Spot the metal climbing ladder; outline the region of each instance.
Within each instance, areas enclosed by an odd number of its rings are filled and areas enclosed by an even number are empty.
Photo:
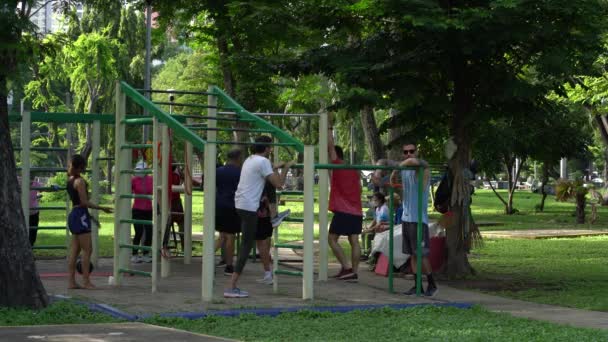
[[[132,274],[151,277],[152,285],[152,292],[156,292],[158,283],[158,268],[162,238],[169,215],[169,185],[168,181],[169,171],[169,128],[200,150],[204,149],[205,141],[186,128],[170,115],[161,110],[157,106],[124,82],[117,82],[116,89],[116,136],[115,167],[116,171],[115,186],[114,267],[114,280],[116,285],[121,285],[123,274]],[[140,144],[127,141],[126,128],[131,125],[152,125],[153,139],[152,144]],[[131,224],[152,225],[152,247],[132,245],[130,238]],[[132,194],[131,189],[131,176],[139,174],[148,174],[153,176],[153,195]],[[152,220],[141,220],[133,219],[131,215],[131,201],[136,198],[152,200]],[[146,170],[132,170],[132,153],[133,149],[152,149],[153,161],[151,168]],[[152,258],[151,271],[135,270],[128,265],[132,250],[150,251]],[[134,118],[126,116],[126,105],[127,97],[147,110],[152,115]],[[166,258],[161,258],[161,277],[168,277],[170,263]],[[156,151],[159,146],[161,151]]]

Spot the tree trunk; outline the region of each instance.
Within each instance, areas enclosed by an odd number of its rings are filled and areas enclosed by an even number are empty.
[[[401,147],[398,143],[394,143],[401,137],[403,127],[401,126],[395,125],[388,130],[389,139],[388,137],[389,144],[388,153],[388,158],[392,160],[402,160],[403,157]],[[398,111],[394,109],[389,109],[389,117],[392,118],[398,115]]]
[[[468,254],[471,244],[471,230],[473,223],[470,214],[471,197],[469,179],[465,178],[465,173],[470,164],[471,156],[471,139],[469,135],[468,123],[471,119],[470,114],[473,108],[473,95],[471,89],[469,73],[466,69],[466,61],[454,59],[454,89],[453,106],[454,110],[450,126],[450,132],[454,139],[457,149],[448,164],[454,175],[451,199],[451,208],[454,215],[453,226],[446,230],[447,254],[447,262],[444,271],[448,277],[461,277],[472,274],[474,272],[468,260]]]
[[[548,181],[549,175],[549,169],[550,165],[546,162],[544,163],[543,164],[543,172],[541,184],[541,188],[540,186],[542,196],[541,198],[541,202],[539,207],[539,211],[542,212],[544,211],[545,201],[548,194],[546,193],[545,188],[546,185]]]
[[[511,156],[507,156],[509,157],[505,157],[505,171],[506,171],[508,187],[507,186],[508,191],[508,195],[507,202],[505,208],[505,214],[508,215],[512,214],[512,202],[510,201],[511,195],[511,191],[513,184],[513,176],[512,171],[514,163],[515,158],[511,158]]]
[[[586,197],[586,193],[582,193],[584,194],[576,194],[576,214],[577,224],[584,224],[585,222],[585,215]]]
[[[85,123],[85,145],[80,153],[86,162],[92,152],[92,129],[91,124]],[[94,107],[95,109],[95,104],[97,99],[95,95],[92,95],[88,107],[88,114],[93,113]]]
[[[374,114],[374,109],[370,106],[366,106],[360,111],[361,117],[361,123],[363,131],[369,150],[372,163],[382,159],[386,158],[386,156],[380,136]]]
[[[48,297],[38,275],[32,251],[28,238],[28,231],[25,226],[25,220],[21,204],[20,188],[17,179],[16,167],[10,135],[8,117],[8,110],[6,92],[6,78],[0,74],[0,188],[3,189],[0,194],[0,307],[15,307],[42,308],[48,305]]]
[[[604,159],[604,167],[603,171],[602,178],[604,182],[605,189],[608,189],[608,147],[604,147],[603,153]],[[604,206],[608,205],[608,192],[607,190],[602,198],[602,200],[601,205]]]
[[[516,173],[513,177],[512,172],[508,172],[509,187],[508,192],[508,199],[506,209],[506,215],[513,215],[516,211],[513,206],[513,202],[515,191],[517,188],[517,184],[521,170],[525,163],[525,159],[522,159]],[[512,170],[517,163],[515,162],[507,166],[507,170]]]

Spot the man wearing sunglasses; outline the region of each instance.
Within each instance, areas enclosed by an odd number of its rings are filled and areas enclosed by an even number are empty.
[[[422,220],[423,226],[422,249],[422,271],[426,274],[428,283],[426,291],[423,292],[425,296],[433,296],[437,291],[437,287],[433,279],[431,266],[428,257],[430,253],[430,245],[428,223],[428,203],[430,184],[430,170],[428,164],[423,160],[418,158],[416,144],[413,142],[405,142],[402,149],[404,159],[399,166],[417,167],[424,166],[422,204],[422,217],[418,218],[418,196],[419,186],[417,170],[409,170],[393,171],[391,175],[391,183],[398,183],[398,175],[400,176],[403,189],[402,202],[403,211],[402,220],[403,246],[403,253],[410,255],[410,263],[412,271],[416,273],[417,239],[417,229],[418,221]],[[413,296],[416,292],[416,286],[414,286],[404,294]]]

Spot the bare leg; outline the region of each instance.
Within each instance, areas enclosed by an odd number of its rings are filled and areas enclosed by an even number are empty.
[[[271,270],[270,244],[270,238],[268,238],[264,240],[260,240],[256,241],[256,244],[258,249],[260,253],[260,257],[263,264],[263,267],[266,272],[270,272]]]
[[[233,272],[230,282],[230,288],[232,289],[236,288],[236,285],[240,276],[240,274],[236,272]]]
[[[422,273],[424,274],[428,274],[432,272],[432,269],[428,257],[423,257],[422,260]],[[413,275],[414,274],[416,274],[417,270],[417,259],[415,256],[411,256],[410,259],[410,263]]]
[[[348,238],[349,242],[351,246],[351,259],[353,271],[355,273],[357,273],[360,259],[361,255],[361,248],[359,242],[359,236],[360,235],[357,234],[353,235],[349,235]]]
[[[83,287],[87,289],[94,289],[95,287],[90,280],[90,257],[92,253],[92,245],[91,236],[90,232],[85,234],[78,235],[80,245],[81,245],[83,250],[82,257],[82,269],[83,283]]]
[[[217,250],[221,248],[221,247],[224,243],[224,239],[225,237],[224,233],[220,232],[220,235],[218,239],[216,240],[215,241],[214,247],[214,251],[217,252]]]
[[[235,238],[235,234],[222,233],[220,233],[225,235],[224,240],[225,238],[225,248],[226,250],[225,255],[226,261],[225,259],[226,265],[232,266],[233,264],[234,248]]]
[[[339,244],[338,241],[339,236],[335,234],[330,233],[328,241],[332,251],[342,266],[343,269],[347,269],[350,268],[350,267],[346,261],[346,260],[343,249],[342,248]]]
[[[269,207],[270,211],[270,217],[273,218],[277,216],[278,212],[277,205],[274,203],[270,203]]]
[[[70,245],[70,253],[68,257],[68,289],[77,289],[82,287],[77,283],[75,279],[76,267],[76,260],[80,251],[80,246],[79,241],[77,235],[73,235]]]

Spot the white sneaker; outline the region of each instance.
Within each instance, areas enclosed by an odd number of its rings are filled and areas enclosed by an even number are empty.
[[[142,261],[142,260],[141,256],[137,255],[133,255],[130,260],[131,260],[131,263],[141,263]]]
[[[151,256],[147,255],[143,255],[145,256],[141,257],[141,262],[147,263],[151,263],[152,261],[152,260]]]
[[[270,285],[274,284],[273,283],[273,277],[272,275],[268,277],[265,276],[264,278],[256,280],[256,282],[263,284]]]
[[[285,218],[290,215],[291,212],[290,209],[285,210],[285,211],[278,213],[276,217],[272,218],[272,227],[274,228],[278,227]]]
[[[229,289],[224,291],[224,297],[227,298],[244,298],[249,297],[249,295],[247,291],[241,290],[238,288],[232,288],[234,289]]]

